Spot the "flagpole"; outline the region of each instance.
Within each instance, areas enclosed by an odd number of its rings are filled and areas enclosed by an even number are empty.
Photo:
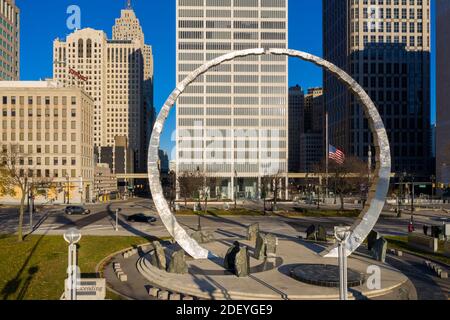
[[[326,194],[328,199],[329,193],[328,187],[329,183],[329,145],[330,147],[329,140],[329,115],[327,110],[326,112],[325,119],[326,125],[325,123],[326,139]]]

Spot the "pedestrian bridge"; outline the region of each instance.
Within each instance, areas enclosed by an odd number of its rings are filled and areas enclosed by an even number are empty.
[[[294,179],[300,179],[315,178],[319,178],[319,177],[323,178],[327,175],[324,173],[320,174],[310,173],[289,173],[287,178]],[[117,174],[116,177],[119,180],[143,179],[148,179],[148,174],[146,173],[137,173],[133,174]],[[346,175],[350,178],[353,177],[359,177],[360,175],[355,173],[355,174]],[[395,173],[391,173],[391,178],[395,177]],[[332,177],[332,174],[330,174],[330,177]],[[280,176],[284,177],[284,174]]]

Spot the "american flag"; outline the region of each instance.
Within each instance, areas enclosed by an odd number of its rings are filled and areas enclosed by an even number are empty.
[[[339,164],[344,164],[345,158],[345,154],[340,150],[331,145],[329,145],[329,159],[331,159],[338,163]]]

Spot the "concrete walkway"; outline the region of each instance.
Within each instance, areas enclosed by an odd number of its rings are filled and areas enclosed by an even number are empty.
[[[207,260],[189,262],[189,275],[174,275],[158,270],[151,265],[145,255],[137,256],[124,260],[120,257],[116,257],[111,262],[120,262],[124,270],[128,275],[128,282],[124,284],[118,283],[110,265],[106,265],[105,276],[108,282],[115,290],[135,299],[151,299],[146,292],[150,285],[169,291],[189,295],[200,299],[237,300],[335,300],[339,297],[337,288],[326,288],[309,285],[295,280],[289,276],[291,268],[299,263],[308,264],[314,263],[336,265],[336,259],[327,259],[319,257],[316,253],[321,248],[313,244],[289,240],[281,240],[279,246],[278,254],[282,259],[282,264],[268,271],[256,272],[247,278],[238,278],[232,275],[225,275],[222,267],[213,261]],[[364,256],[356,255],[349,259],[349,267],[363,274],[367,274],[367,268],[372,265],[380,266],[382,273],[381,290],[369,290],[365,285],[350,289],[350,299],[370,299],[388,295],[405,286],[408,282],[408,278],[389,265],[384,265]],[[220,256],[224,256],[225,252],[236,238],[222,238],[222,239],[206,246]],[[263,262],[252,258],[251,263],[253,268]],[[242,241],[243,244],[253,247],[249,242]],[[407,295],[408,297],[415,296],[414,291]],[[141,274],[136,274],[136,267],[140,270]]]

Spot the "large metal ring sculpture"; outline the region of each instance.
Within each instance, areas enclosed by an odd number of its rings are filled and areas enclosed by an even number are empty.
[[[391,158],[388,137],[381,117],[372,100],[359,84],[345,72],[333,64],[316,56],[304,52],[287,49],[268,49],[259,48],[228,53],[205,64],[187,76],[175,89],[165,103],[154,126],[148,154],[148,171],[150,187],[155,205],[163,223],[176,242],[191,256],[196,259],[215,258],[214,254],[203,248],[195,241],[187,233],[178,223],[165,199],[160,181],[160,173],[158,168],[160,139],[164,124],[177,99],[183,92],[187,86],[208,70],[225,62],[252,55],[281,55],[299,58],[312,63],[323,68],[334,75],[351,90],[359,100],[363,108],[373,135],[374,145],[376,152],[376,167],[373,184],[370,189],[367,203],[361,214],[351,228],[351,235],[345,244],[347,256],[352,254],[363,242],[376,224],[384,205],[389,187],[391,170]],[[332,246],[320,254],[325,257],[337,257],[337,246]]]

